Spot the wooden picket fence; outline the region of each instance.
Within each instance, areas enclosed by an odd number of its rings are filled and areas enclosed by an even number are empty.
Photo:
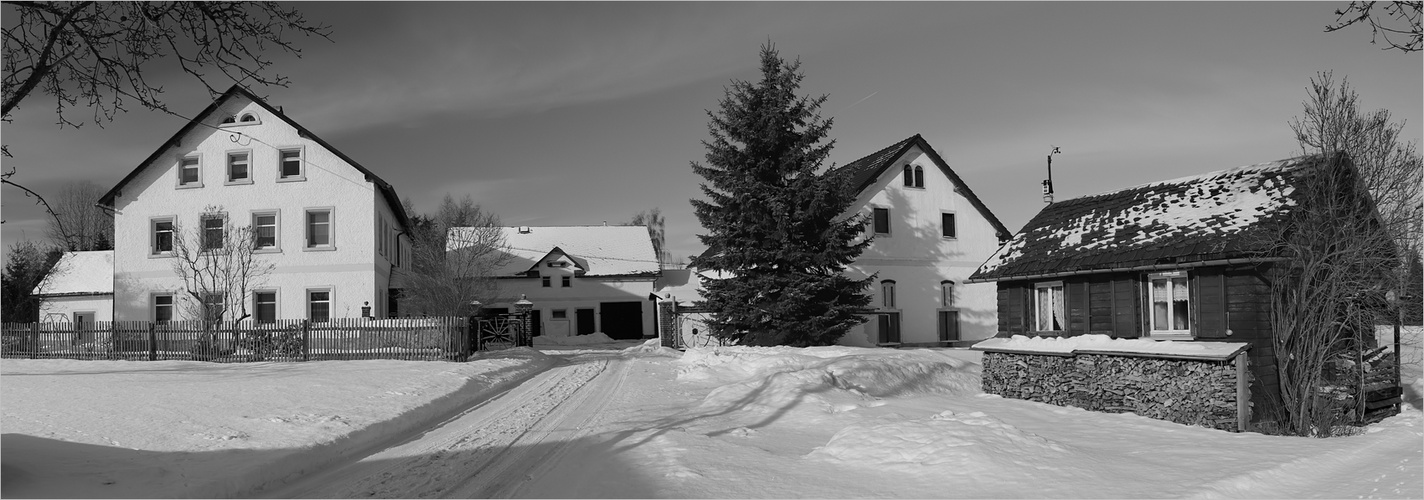
[[[137,321],[96,322],[79,325],[68,323],[5,323],[0,336],[0,358],[41,358],[131,360],[192,360],[230,362],[383,359],[408,360],[462,360],[481,347],[465,317],[436,317],[373,320],[365,318],[332,319],[318,324],[305,320],[282,320],[271,323],[182,321],[163,322]]]

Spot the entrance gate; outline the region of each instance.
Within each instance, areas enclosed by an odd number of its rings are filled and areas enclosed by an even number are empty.
[[[498,314],[487,317],[471,317],[470,325],[468,333],[473,341],[471,345],[473,351],[498,350],[522,346],[532,346],[532,339],[528,326],[529,314]]]

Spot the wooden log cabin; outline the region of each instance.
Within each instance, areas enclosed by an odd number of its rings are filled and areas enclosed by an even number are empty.
[[[969,277],[969,282],[997,282],[998,336],[1071,336],[1098,333],[1116,338],[1144,338],[1156,340],[1248,342],[1252,405],[1258,412],[1280,398],[1271,324],[1272,277],[1290,264],[1269,251],[1291,211],[1301,209],[1294,185],[1308,173],[1326,167],[1328,160],[1309,156],[1235,168],[1067,200],[1048,205]],[[1354,169],[1346,160],[1340,168]]]

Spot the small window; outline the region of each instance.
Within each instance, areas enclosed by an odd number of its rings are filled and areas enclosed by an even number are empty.
[[[1184,272],[1156,274],[1150,276],[1151,323],[1152,333],[1167,333],[1190,334],[1189,312],[1190,308],[1190,296],[1187,277]]]
[[[567,309],[555,309],[551,311],[551,319],[567,319]]]
[[[924,179],[924,172],[922,167],[916,166],[914,169],[914,187],[921,188],[925,188]]]
[[[888,208],[878,208],[873,208],[872,226],[874,234],[881,234],[888,235],[890,232],[890,212]]]
[[[569,276],[562,276],[561,279],[561,287],[565,287],[566,288],[571,286],[571,277]]]
[[[941,282],[941,305],[945,308],[950,308],[954,307],[955,281],[946,280]]]
[[[329,290],[308,290],[308,319],[314,323],[324,323],[330,321],[331,301],[331,294]]]
[[[306,211],[306,248],[328,248],[333,247],[332,222],[332,211],[328,209],[312,209]]]
[[[225,229],[225,217],[220,214],[209,214],[201,217],[202,237],[202,250],[218,250],[224,248],[226,232]]]
[[[256,115],[250,113],[242,115],[240,122],[247,123],[254,123],[258,121]]]
[[[952,239],[957,237],[956,219],[954,213],[941,213],[942,236],[943,238]]]
[[[304,167],[303,150],[300,148],[284,149],[279,151],[279,180],[299,180],[304,179]]]
[[[200,158],[197,156],[189,156],[181,159],[179,167],[179,176],[178,183],[179,187],[201,187],[200,164]]]
[[[277,216],[277,212],[261,212],[253,214],[252,228],[253,232],[254,249],[259,250],[278,250],[277,239],[278,229]]]
[[[1035,288],[1034,310],[1035,326],[1036,331],[1062,331],[1066,323],[1064,287],[1062,282],[1036,283]]]
[[[224,294],[220,293],[208,293],[203,296],[203,302],[204,320],[209,321],[221,321],[225,312]]]
[[[234,116],[228,116],[223,119],[221,123],[224,124],[231,124],[236,123],[236,117]]]
[[[891,280],[885,280],[881,282],[881,287],[882,307],[888,309],[892,309],[896,307],[895,294],[895,281]]]
[[[233,152],[227,154],[227,163],[228,183],[251,183],[250,170],[250,153],[246,152]]]
[[[151,255],[162,255],[173,253],[174,235],[173,219],[153,219],[151,222],[152,231],[151,250]]]
[[[542,287],[547,288],[551,287],[551,277],[547,276],[543,276],[545,277],[541,277],[541,285]]]
[[[903,168],[903,187],[911,187],[915,186],[914,179],[912,172],[912,167],[909,165],[905,165]]]
[[[165,324],[173,319],[174,305],[174,295],[165,294],[163,295],[154,295],[152,303],[153,307],[153,319],[156,323]]]
[[[277,293],[274,291],[258,291],[254,293],[254,303],[255,321],[258,323],[272,323],[276,321],[276,311],[277,303],[276,299]]]

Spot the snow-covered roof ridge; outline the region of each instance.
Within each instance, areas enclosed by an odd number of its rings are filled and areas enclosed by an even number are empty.
[[[114,293],[113,266],[113,250],[103,250],[101,251],[84,251],[66,252],[55,265],[47,276],[34,289],[32,293],[37,296],[88,295],[109,294]]]
[[[1006,244],[1001,246],[969,279],[983,281],[1055,274],[1069,274],[1155,265],[1255,257],[1263,251],[1271,233],[1297,203],[1294,185],[1304,172],[1313,170],[1326,162],[1321,156],[1303,156],[1144,184],[1115,191],[1066,200],[1046,207]]]
[[[975,344],[972,349],[993,352],[1010,352],[1030,354],[1069,355],[1078,354],[1115,354],[1133,356],[1149,356],[1194,359],[1227,360],[1248,348],[1249,343],[1242,342],[1166,341],[1147,339],[1117,339],[1104,335],[1095,334],[1069,337],[1031,337],[1017,335],[1007,338],[991,338]]]
[[[660,270],[660,265],[653,248],[651,238],[645,226],[578,225],[574,226],[521,226],[499,227],[507,252],[512,256],[505,265],[493,272],[493,276],[523,276],[556,250],[577,263],[584,271],[583,276],[656,276]],[[467,227],[450,228],[452,235],[479,229]],[[452,249],[463,237],[450,237]]]

